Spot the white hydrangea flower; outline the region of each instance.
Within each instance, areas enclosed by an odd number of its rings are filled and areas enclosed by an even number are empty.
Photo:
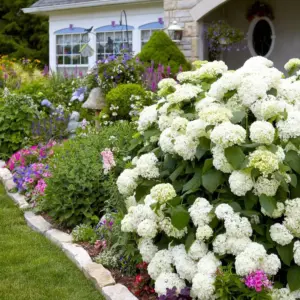
[[[264,121],[255,121],[250,127],[250,138],[254,143],[271,144],[272,144],[274,139],[275,133],[275,129],[271,123]]]
[[[157,202],[158,201],[154,199],[150,196],[152,195],[147,195],[144,200],[144,204],[150,207],[152,204],[156,204]]]
[[[204,242],[197,240],[191,245],[191,246],[188,252],[188,254],[193,260],[197,260],[197,261],[204,257],[207,253],[208,251],[208,247]]]
[[[262,269],[266,272],[265,273],[271,276],[275,276],[277,274],[281,267],[281,262],[278,256],[274,254],[269,254],[271,255],[267,255],[263,261],[262,265]]]
[[[202,273],[207,275],[205,276],[211,276],[215,275],[219,266],[221,266],[221,261],[217,259],[217,258],[212,252],[208,252],[203,258],[201,258],[197,265],[198,271],[198,273]]]
[[[171,248],[170,251],[172,254],[173,259],[173,263],[180,278],[189,281],[190,283],[197,272],[197,265],[195,261],[188,256],[186,252],[185,247],[183,244]]]
[[[174,273],[168,272],[164,272],[160,274],[155,282],[155,290],[159,296],[161,295],[165,295],[167,291],[167,289],[172,289],[175,287],[178,294],[182,289],[186,288],[185,287],[185,283],[184,280],[180,279],[178,275]]]
[[[181,134],[184,134],[186,130],[186,128],[189,122],[186,118],[180,117],[179,116],[175,118],[174,119],[171,124],[171,129],[173,132],[177,132]]]
[[[282,162],[285,160],[285,153],[283,148],[279,146],[277,146],[277,150],[276,153],[275,153],[279,161]]]
[[[157,105],[151,105],[153,106],[144,107],[143,111],[140,114],[140,116],[138,122],[138,131],[142,133],[143,132],[153,125],[155,123],[156,123],[158,116],[157,109]]]
[[[141,177],[148,179],[158,178],[159,176],[159,170],[157,166],[158,160],[154,153],[149,153],[142,155],[136,162],[136,170]]]
[[[257,243],[251,242],[244,251],[237,255],[235,263],[236,273],[240,276],[247,276],[248,274],[257,270],[262,270],[269,275],[276,275],[281,266],[280,259],[274,254],[268,255],[264,247]]]
[[[187,124],[186,131],[186,136],[187,136],[193,139],[198,139],[201,137],[207,137],[208,135],[205,129],[206,129],[207,125],[206,122],[205,122],[200,119],[196,119],[198,120],[191,121]]]
[[[233,116],[232,112],[224,106],[223,106],[219,104],[212,104],[208,106],[207,106],[200,110],[198,114],[200,119],[204,121],[209,125],[216,125],[225,122],[229,122],[230,120]]]
[[[294,254],[294,260],[296,264],[300,266],[300,241],[296,241],[294,244],[293,250]]]
[[[117,180],[117,186],[120,193],[121,194],[125,196],[129,196],[132,195],[137,187],[138,183],[137,184],[138,177],[138,173],[136,169],[125,169],[120,175]]]
[[[232,218],[234,215],[235,214],[233,209],[230,205],[226,204],[223,203],[223,204],[218,205],[215,211],[215,213],[218,219],[221,220],[225,220],[229,218]]]
[[[201,87],[190,84],[182,84],[184,85],[180,85],[176,86],[176,91],[173,93],[167,96],[167,101],[172,104],[175,104],[183,102],[188,102],[197,97],[197,95],[203,91]]]
[[[157,235],[157,231],[158,229],[157,224],[155,221],[148,219],[147,219],[143,221],[138,225],[137,230],[138,235],[145,238],[153,238]]]
[[[185,135],[179,135],[175,140],[174,147],[174,151],[185,160],[191,160],[195,159],[198,145],[198,144],[199,143],[189,136]]]
[[[246,137],[246,133],[245,129],[241,126],[239,125],[235,125],[229,122],[224,122],[213,129],[210,136],[212,142],[225,148],[235,145],[239,145],[245,142]]]
[[[233,171],[229,178],[229,183],[232,193],[238,196],[245,196],[247,192],[251,190],[253,188],[254,184],[250,172],[242,171]]]
[[[150,276],[153,280],[157,280],[157,279],[161,273],[171,273],[173,272],[172,261],[172,254],[167,250],[161,250],[156,253],[151,261],[148,266],[148,272]]]
[[[284,67],[286,71],[287,71],[289,72],[295,68],[299,68],[300,66],[300,59],[296,58],[292,58],[294,59],[291,59],[286,63]]]
[[[285,203],[286,206],[285,213],[284,225],[295,237],[300,238],[300,217],[299,219],[300,213],[300,198],[298,198],[291,200],[287,200]]]
[[[241,217],[237,214],[235,214],[231,216],[226,218],[225,221],[224,225],[226,229],[227,234],[230,236],[239,237],[237,238],[246,237],[250,237],[253,233],[252,229],[251,224],[247,218],[245,217]]]
[[[209,224],[212,220],[213,216],[211,213],[213,209],[213,206],[204,198],[197,198],[193,204],[188,210],[193,222],[195,226],[203,226]]]
[[[214,146],[211,151],[212,151],[213,157],[213,164],[216,169],[221,171],[224,173],[230,173],[234,170],[233,168],[228,161],[225,155],[224,149],[222,146],[216,145],[218,146]]]
[[[150,190],[150,194],[153,199],[160,203],[165,203],[174,198],[177,196],[176,192],[174,188],[171,184],[167,183],[168,184],[160,184],[156,185]]]
[[[272,289],[271,294],[272,300],[295,300],[297,299],[293,296],[288,288],[283,288],[279,289]]]
[[[134,220],[132,215],[127,214],[127,216],[126,214],[122,220],[121,224],[121,228],[122,232],[133,232],[137,229],[136,228],[135,220]]]
[[[173,121],[173,118],[169,116],[163,115],[159,117],[158,122],[158,126],[161,132],[162,132],[166,129],[170,127],[170,125]]]
[[[265,210],[262,206],[261,210],[262,214],[274,219],[280,218],[284,213],[285,211],[285,207],[284,203],[280,202],[277,202],[276,207],[276,208],[273,212],[271,216],[266,210],[265,212]]]
[[[162,79],[158,84],[158,88],[161,89],[165,89],[170,87],[174,87],[178,84],[177,83],[173,78],[164,78],[166,79]]]
[[[290,111],[292,112],[288,112],[288,116],[286,120],[280,120],[277,124],[278,132],[279,136],[283,141],[287,141],[292,138],[295,138],[300,136],[300,116],[299,111]]]
[[[166,218],[162,220],[159,225],[160,225],[161,230],[165,232],[167,236],[177,238],[175,239],[180,239],[186,235],[188,230],[187,230],[186,226],[184,229],[180,230],[173,226],[170,219],[168,218]]]
[[[196,101],[195,108],[197,113],[199,113],[205,108],[213,104],[217,104],[217,105],[221,103],[218,103],[216,99],[212,97],[206,96],[206,97],[202,99],[197,102]]]
[[[209,62],[205,64],[202,65],[200,69],[196,70],[201,74],[205,74],[216,77],[216,76],[221,75],[227,72],[228,70],[228,68],[226,64],[222,61],[212,61],[214,62]]]
[[[202,226],[198,227],[198,228],[196,232],[196,239],[201,241],[205,241],[209,239],[213,235],[213,231],[211,227],[207,225]]]
[[[137,204],[135,197],[136,196],[132,196],[128,197],[125,201],[125,203],[127,210],[131,207],[134,206],[138,205]]]
[[[210,300],[215,299],[215,278],[206,274],[202,273],[197,273],[193,279],[193,283],[191,291],[191,295],[193,299],[206,300]]]
[[[176,135],[171,129],[172,128],[166,128],[161,134],[159,140],[159,145],[164,153],[168,153],[173,154],[175,153],[174,146]]]
[[[145,238],[139,240],[138,247],[139,250],[141,255],[144,262],[150,263],[150,262],[158,251],[158,248],[155,244],[154,246],[153,240]]]
[[[270,227],[270,235],[271,239],[280,245],[283,246],[290,244],[293,239],[293,237],[289,231],[284,225],[277,223]]]
[[[269,174],[273,173],[279,169],[279,162],[278,158],[275,154],[270,151],[262,149],[258,149],[249,154],[249,162],[248,166],[251,167],[258,169],[265,177]]]
[[[244,63],[244,67],[249,68],[253,68],[255,66],[264,66],[269,68],[273,67],[274,63],[266,58],[261,56],[255,56],[250,58]]]
[[[265,177],[261,176],[259,177],[258,177],[254,185],[254,194],[258,196],[264,194],[267,196],[275,196],[276,193],[280,185],[280,182],[279,182],[274,178],[269,179]]]

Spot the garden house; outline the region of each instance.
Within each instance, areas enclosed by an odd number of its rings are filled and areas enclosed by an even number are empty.
[[[23,12],[45,15],[49,16],[50,54],[50,66],[52,70],[70,72],[74,70],[85,71],[98,60],[104,58],[110,54],[118,54],[121,48],[126,46],[135,53],[139,52],[155,30],[167,30],[175,20],[183,30],[182,40],[176,41],[186,57],[193,60],[198,59],[218,58],[223,59],[230,68],[239,68],[243,62],[252,56],[260,55],[270,58],[280,70],[290,57],[298,56],[300,47],[300,40],[297,33],[297,25],[300,21],[297,14],[298,1],[292,0],[266,0],[262,1],[250,0],[89,0],[39,0],[29,8],[25,8]],[[209,32],[212,22],[217,22],[215,27]],[[86,29],[91,29],[88,35]]]

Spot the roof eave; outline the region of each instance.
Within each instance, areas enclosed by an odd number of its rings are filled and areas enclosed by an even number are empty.
[[[163,2],[163,0],[104,0],[106,1],[101,0],[101,1],[97,0],[97,1],[78,3],[74,8],[74,4],[69,4],[59,5],[40,7],[31,7],[22,9],[23,12],[29,14],[45,14],[50,13],[54,11],[66,10],[71,9],[84,8],[100,6],[111,5],[123,4],[144,3]]]

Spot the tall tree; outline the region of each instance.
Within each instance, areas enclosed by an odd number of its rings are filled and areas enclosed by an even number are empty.
[[[21,9],[28,7],[33,4],[37,0],[0,0],[0,55],[10,55],[16,58],[22,58],[24,57],[32,59],[38,59],[45,63],[48,63],[48,21],[46,17],[24,14]]]

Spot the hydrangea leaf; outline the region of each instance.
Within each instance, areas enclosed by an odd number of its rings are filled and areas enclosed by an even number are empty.
[[[290,266],[291,262],[293,259],[293,243],[288,244],[290,245],[282,246],[278,245],[276,248],[279,255],[281,259],[286,265]]]
[[[300,158],[297,152],[295,151],[289,151],[286,155],[285,161],[293,170],[299,174],[300,174]]]
[[[233,112],[233,117],[231,118],[231,122],[234,124],[240,123],[245,117],[246,115],[245,111],[237,111]]]
[[[300,289],[300,279],[299,281],[300,275],[300,267],[298,266],[294,266],[290,268],[287,275],[287,279],[289,287],[292,292],[297,290]]]
[[[219,186],[223,183],[224,180],[223,173],[215,169],[211,169],[205,173],[202,177],[202,183],[206,190],[210,192],[211,193],[215,192]]]
[[[195,233],[194,232],[190,232],[187,237],[185,243],[185,247],[186,251],[188,251],[196,239],[195,237]]]
[[[291,181],[291,185],[295,188],[297,187],[297,180],[298,182],[297,177],[295,174],[290,174]]]
[[[173,182],[174,181],[182,174],[186,167],[187,162],[182,162],[178,167],[170,176],[171,181]]]
[[[188,212],[185,208],[181,206],[177,206],[177,207],[171,209],[171,221],[173,226],[180,230],[184,229],[188,224],[190,220],[190,217]]]
[[[202,174],[200,167],[195,170],[195,173],[192,179],[187,182],[183,187],[182,193],[183,192],[184,192],[192,190],[196,190],[200,187],[202,183],[202,178],[201,180]]]
[[[232,166],[235,170],[240,169],[246,157],[241,148],[237,146],[233,146],[226,149],[225,150],[225,155],[228,161]]]
[[[254,208],[253,207],[258,203],[258,197],[253,194],[252,192],[248,192],[245,197],[244,199],[245,205],[246,210],[250,210]]]
[[[272,215],[272,214],[276,208],[276,202],[275,198],[271,197],[269,197],[263,194],[263,195],[260,196],[259,199],[261,205],[265,210],[268,214]]]

